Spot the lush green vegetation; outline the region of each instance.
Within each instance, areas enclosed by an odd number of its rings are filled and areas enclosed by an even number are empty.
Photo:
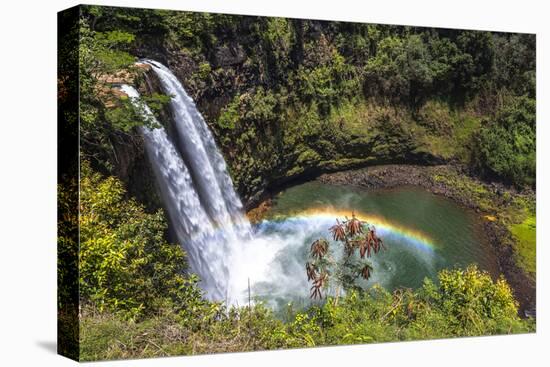
[[[534,215],[530,215],[520,223],[512,225],[510,229],[516,240],[516,247],[517,261],[520,267],[521,267],[533,275],[536,274],[536,218]]]
[[[483,174],[492,174],[507,180],[519,186],[526,185],[535,186],[536,168],[536,110],[534,100],[524,97],[514,99],[507,105],[498,111],[494,120],[486,123],[481,129],[476,141],[475,157],[476,165]]]
[[[128,322],[113,313],[97,313],[87,308],[82,319],[82,360],[147,357],[205,353],[306,347],[329,345],[411,340],[467,336],[532,332],[535,326],[532,320],[522,320],[517,317],[517,305],[505,280],[492,281],[489,275],[472,267],[465,270],[448,270],[440,272],[437,284],[426,279],[425,285],[416,291],[402,290],[390,293],[379,287],[372,288],[367,292],[350,291],[345,297],[339,299],[329,298],[324,302],[304,310],[296,310],[289,304],[284,316],[280,318],[274,316],[273,311],[260,304],[254,306],[228,310],[221,308],[214,322],[212,318],[197,318],[184,323],[168,309],[140,322]]]
[[[152,57],[168,64],[176,72],[195,99],[213,129],[226,156],[239,192],[247,197],[261,191],[266,184],[320,167],[334,169],[381,161],[406,161],[435,157],[466,164],[489,180],[504,180],[520,187],[534,185],[534,155],[535,37],[531,35],[289,19],[252,17],[142,9],[131,9],[85,6],[83,10],[84,46],[106,73],[126,67],[137,57]],[[112,112],[110,118],[97,118],[112,127],[109,136],[120,134],[117,127],[131,126]],[[93,163],[116,167],[115,158],[95,153],[94,145],[89,145]],[[90,62],[82,62],[83,75],[89,75]]]
[[[82,177],[80,184],[80,237],[79,268],[80,280],[79,291],[82,303],[90,302],[100,312],[107,310],[121,312],[128,318],[136,318],[144,314],[163,307],[172,309],[182,317],[194,318],[193,308],[201,305],[201,295],[195,285],[198,280],[195,276],[184,277],[183,274],[186,269],[185,254],[179,245],[167,243],[165,239],[166,224],[161,210],[151,214],[145,212],[142,205],[124,196],[125,192],[121,182],[113,177],[104,179],[98,174],[91,171],[88,165],[85,161],[81,169]]]
[[[310,172],[339,169],[380,162],[456,162],[487,181],[501,181],[518,189],[496,194],[485,184],[455,172],[434,175],[434,179],[472,198],[481,210],[491,213],[514,235],[516,263],[531,274],[535,273],[535,208],[532,190],[535,186],[535,36],[531,35],[272,18],[152,10],[83,6],[78,30],[79,48],[59,47],[68,61],[79,57],[79,79],[60,58],[60,103],[73,103],[68,92],[78,79],[82,168],[80,186],[80,214],[60,218],[59,242],[60,266],[60,302],[78,293],[82,306],[81,329],[66,330],[76,339],[79,334],[83,360],[282,348],[524,332],[535,330],[532,320],[519,320],[511,290],[502,278],[496,281],[474,268],[443,271],[436,282],[427,281],[421,289],[389,292],[377,287],[368,290],[348,289],[346,295],[297,310],[290,304],[281,316],[261,305],[232,309],[204,300],[196,276],[188,273],[181,246],[167,242],[167,225],[159,203],[155,199],[137,126],[152,126],[126,98],[111,87],[115,82],[132,82],[144,92],[142,70],[133,65],[139,57],[152,57],[168,65],[180,78],[199,106],[223,151],[239,193],[247,199],[281,180]],[[60,184],[60,207],[75,208],[76,181]],[[142,93],[149,106],[159,115],[170,97],[153,93]],[[74,278],[79,269],[80,286],[62,280]],[[73,232],[80,225],[80,252]],[[75,113],[66,115],[67,122],[76,123]]]

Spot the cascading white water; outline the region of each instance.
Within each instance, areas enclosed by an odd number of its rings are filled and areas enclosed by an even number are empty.
[[[151,65],[152,69],[157,75],[166,94],[172,96],[170,106],[173,116],[178,137],[178,142],[185,161],[191,172],[197,192],[201,199],[204,208],[215,223],[222,228],[229,241],[241,240],[249,237],[251,229],[249,223],[242,214],[242,204],[235,191],[224,160],[217,147],[213,136],[202,116],[176,76],[165,66],[155,61],[149,60],[143,60],[142,62]]]
[[[180,119],[176,120],[176,125],[183,124],[193,138],[193,147],[187,147],[182,156],[164,128],[160,127],[152,129],[141,127],[147,153],[152,165],[170,221],[178,239],[188,253],[190,267],[201,277],[201,285],[207,293],[208,298],[215,300],[228,300],[228,281],[230,276],[227,261],[231,245],[250,237],[250,225],[241,212],[242,205],[232,187],[231,180],[225,170],[225,164],[219,153],[216,155],[209,152],[213,162],[208,157],[203,142],[212,136],[198,134],[200,127],[191,132],[194,121],[184,120],[197,116],[192,113],[181,113]],[[139,100],[139,93],[131,86],[125,85],[121,88],[145,117],[156,122],[155,117],[147,106]],[[184,109],[180,105],[181,99],[175,99],[172,107],[177,110]],[[201,119],[196,121],[198,125],[205,122]],[[201,165],[193,163],[195,158]],[[221,159],[221,165],[217,159]]]
[[[235,191],[224,160],[217,148],[213,136],[195,105],[175,76],[164,66],[154,61],[144,60],[157,74],[165,93],[172,97],[170,103],[176,136],[169,136],[164,128],[156,120],[150,109],[139,98],[139,94],[133,87],[125,85],[120,88],[130,97],[132,102],[148,120],[156,122],[160,127],[152,129],[145,127],[140,128],[145,144],[171,225],[180,243],[187,251],[191,270],[199,275],[202,287],[209,299],[223,301],[230,305],[237,305],[246,302],[249,282],[253,286],[267,282],[286,283],[294,277],[292,288],[307,289],[307,281],[298,270],[302,266],[295,264],[291,275],[280,269],[275,274],[269,269],[276,257],[287,249],[303,242],[299,239],[311,231],[284,237],[274,234],[253,236],[250,224],[242,212],[242,204]]]

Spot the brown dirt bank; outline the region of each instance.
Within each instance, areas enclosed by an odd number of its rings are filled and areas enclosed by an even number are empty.
[[[421,187],[435,194],[442,195],[460,204],[476,211],[483,220],[487,236],[497,255],[500,271],[505,277],[513,289],[515,296],[519,303],[519,309],[521,317],[536,316],[536,283],[534,279],[517,265],[514,259],[514,240],[506,226],[498,220],[490,220],[496,213],[487,209],[485,203],[480,202],[479,197],[472,195],[470,191],[459,185],[450,184],[448,180],[439,178],[444,177],[464,177],[465,174],[460,168],[448,165],[430,166],[402,165],[384,165],[320,175],[317,179],[324,183],[336,185],[351,185],[369,188],[391,188],[408,185]],[[510,201],[509,196],[517,193],[511,189],[498,184],[488,184],[468,177],[490,197],[494,207],[505,206]]]

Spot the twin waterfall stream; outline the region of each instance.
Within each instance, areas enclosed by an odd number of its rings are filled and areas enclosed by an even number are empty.
[[[149,64],[158,77],[166,94],[172,96],[170,107],[173,116],[175,137],[170,137],[163,127],[154,128],[140,127],[147,153],[153,169],[170,222],[179,242],[186,249],[191,270],[201,277],[201,286],[206,292],[208,298],[232,303],[238,301],[237,296],[229,285],[232,277],[231,262],[234,257],[234,250],[251,240],[251,227],[242,210],[242,204],[234,189],[223,158],[218,150],[214,139],[203,118],[181,84],[169,69],[155,61],[147,60],[141,62]],[[149,120],[155,119],[151,111],[144,103],[139,101],[139,93],[131,86],[124,84],[121,88]]]

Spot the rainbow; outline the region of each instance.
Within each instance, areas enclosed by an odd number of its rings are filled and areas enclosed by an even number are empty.
[[[354,211],[354,215],[360,220],[372,225],[377,229],[381,229],[403,239],[407,243],[426,251],[433,252],[437,247],[433,240],[423,232],[394,223],[381,216]],[[277,216],[275,219],[283,220],[292,218],[305,220],[310,219],[325,219],[335,220],[337,218],[351,217],[351,211],[330,207],[321,207],[306,210],[296,213],[290,216]]]

